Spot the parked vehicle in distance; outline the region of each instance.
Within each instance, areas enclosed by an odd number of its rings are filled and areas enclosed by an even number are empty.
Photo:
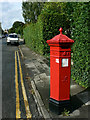
[[[16,33],[12,33],[8,35],[7,40],[7,45],[10,44],[19,44],[19,38],[17,34]]]
[[[2,39],[2,36],[0,34],[0,39]]]
[[[7,37],[3,34],[2,37],[3,38]]]
[[[5,35],[3,33],[1,36],[0,34],[0,39],[5,38]]]

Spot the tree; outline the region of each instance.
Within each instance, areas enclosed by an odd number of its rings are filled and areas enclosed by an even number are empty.
[[[37,21],[38,15],[40,15],[42,9],[44,4],[44,2],[31,2],[28,0],[28,2],[23,2],[22,5],[23,16],[26,23],[33,22],[31,23],[35,23]]]
[[[13,24],[12,28],[9,29],[9,33],[16,33],[21,35],[22,37],[23,33],[23,29],[25,25],[24,23],[19,21],[15,21]]]

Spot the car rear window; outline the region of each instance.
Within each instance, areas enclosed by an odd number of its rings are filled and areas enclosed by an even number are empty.
[[[15,35],[9,35],[9,37],[13,38],[17,38],[19,36]]]

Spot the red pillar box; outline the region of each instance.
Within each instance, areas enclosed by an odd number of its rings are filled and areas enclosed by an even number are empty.
[[[70,80],[71,72],[70,68],[71,64],[71,46],[74,42],[73,40],[69,38],[65,35],[62,34],[62,28],[59,29],[60,32],[61,33],[50,40],[47,40],[47,42],[50,47],[50,102],[57,103],[55,104],[60,104],[66,101],[66,102],[70,100]]]

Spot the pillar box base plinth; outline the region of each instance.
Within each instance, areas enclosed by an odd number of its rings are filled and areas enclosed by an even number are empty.
[[[62,106],[66,104],[70,104],[70,100],[58,101],[54,99],[50,98],[49,101],[49,102],[54,104],[58,106],[62,105]]]
[[[70,102],[71,104],[70,100],[60,101],[55,100],[51,98],[49,100],[49,109],[53,112],[59,115],[60,114],[65,110],[63,109],[70,110]]]

